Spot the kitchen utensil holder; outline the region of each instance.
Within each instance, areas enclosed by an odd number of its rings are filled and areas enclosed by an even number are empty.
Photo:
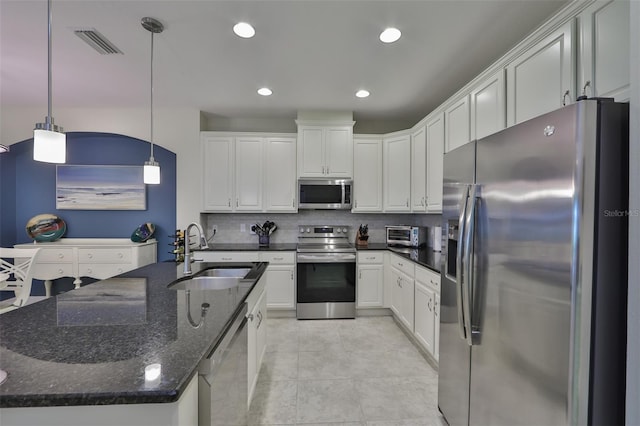
[[[270,242],[270,238],[269,235],[259,235],[259,246],[262,247],[268,247]]]

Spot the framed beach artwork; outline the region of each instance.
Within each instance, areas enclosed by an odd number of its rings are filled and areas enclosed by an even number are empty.
[[[85,210],[146,210],[146,189],[143,179],[143,166],[82,165],[56,165],[56,209]]]

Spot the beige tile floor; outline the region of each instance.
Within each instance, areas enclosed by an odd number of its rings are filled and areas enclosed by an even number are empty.
[[[249,413],[249,425],[366,426],[403,426],[418,425],[439,426],[446,425],[437,409],[437,373],[403,333],[390,317],[360,317],[354,320],[331,320],[299,321],[295,319],[269,319],[267,351]]]

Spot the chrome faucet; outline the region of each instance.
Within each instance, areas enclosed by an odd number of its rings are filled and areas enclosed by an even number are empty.
[[[183,275],[192,275],[191,264],[196,259],[191,259],[190,238],[190,231],[192,227],[196,227],[198,231],[198,235],[199,241],[198,248],[203,249],[209,248],[206,239],[205,234],[201,226],[195,222],[191,222],[187,227],[184,238],[184,266]]]

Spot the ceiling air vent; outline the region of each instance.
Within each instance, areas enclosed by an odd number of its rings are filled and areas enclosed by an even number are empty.
[[[74,29],[73,31],[76,35],[99,53],[103,55],[110,54],[124,54],[118,48],[105,37],[96,30],[92,28],[86,29]]]

